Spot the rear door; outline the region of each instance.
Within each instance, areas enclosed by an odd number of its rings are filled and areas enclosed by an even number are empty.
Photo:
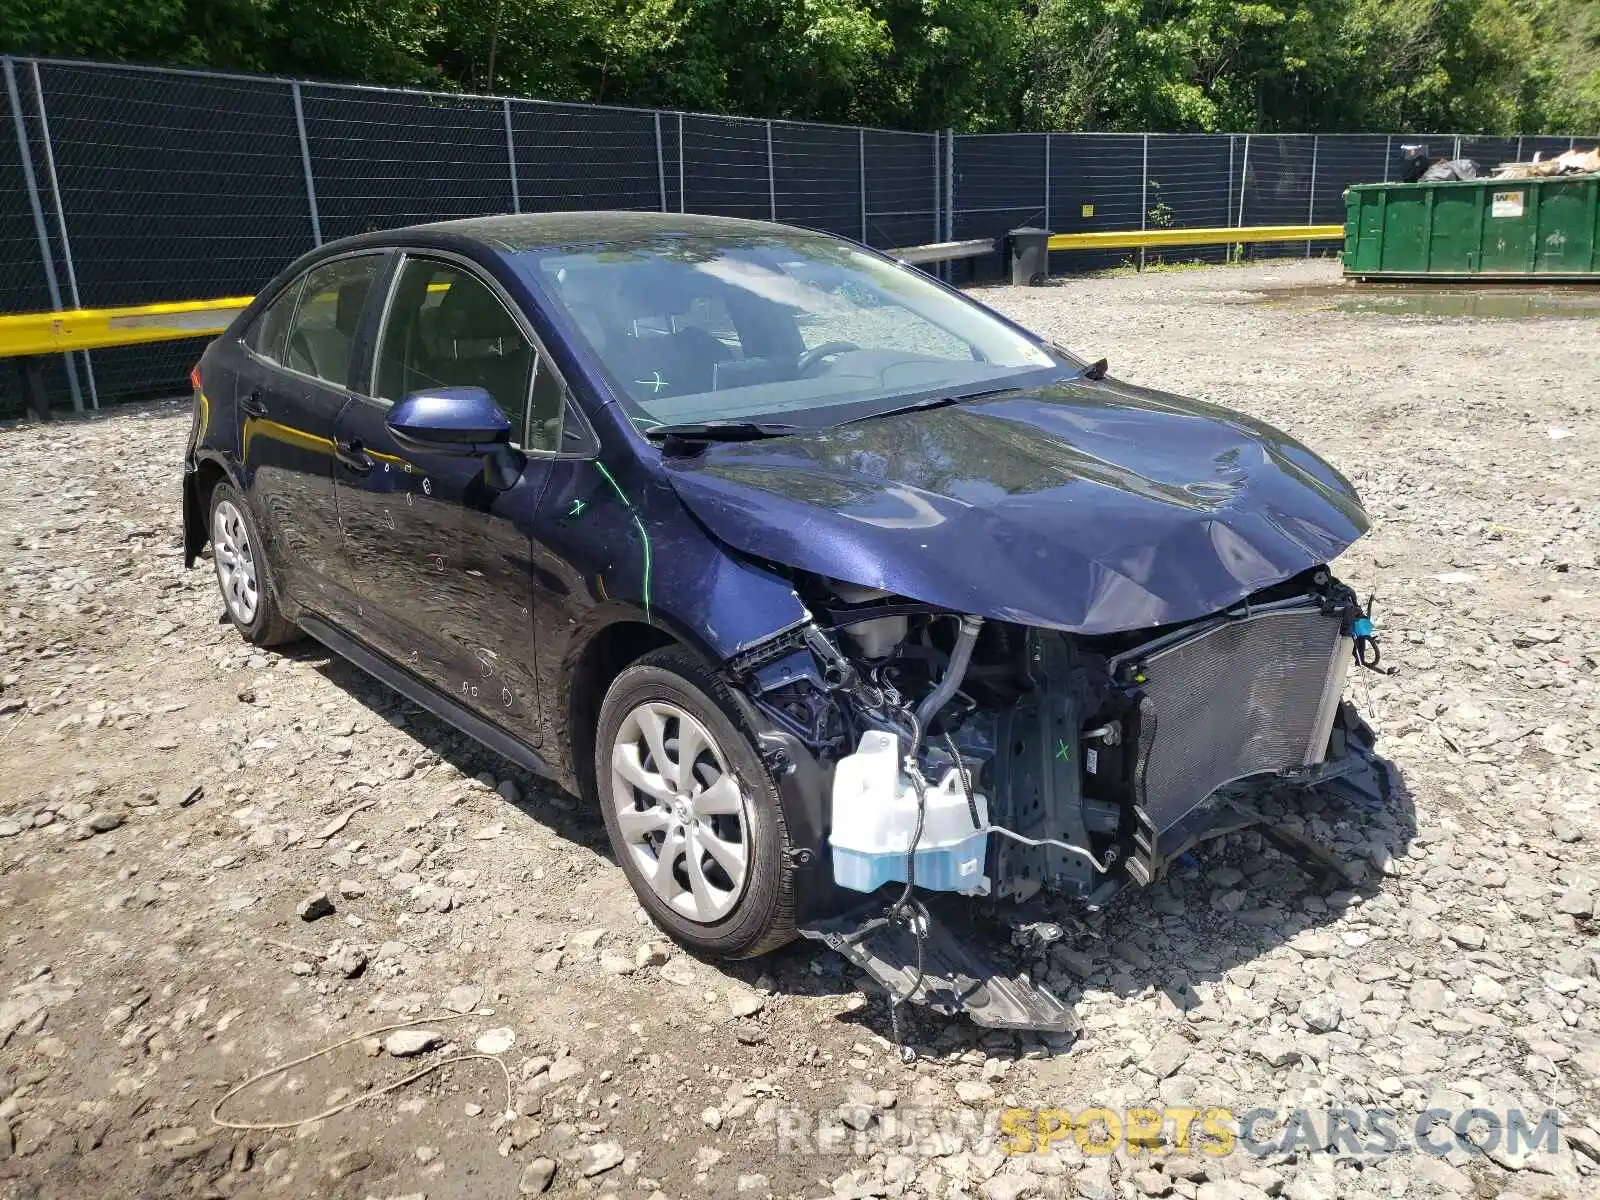
[[[291,603],[349,621],[357,605],[337,519],[333,453],[335,420],[351,396],[349,380],[359,319],[384,257],[379,252],[328,259],[290,283],[244,334],[245,358],[238,375],[235,396],[240,419],[239,455],[248,498],[284,596]]]
[[[342,413],[336,429],[339,512],[353,578],[365,614],[362,637],[413,674],[535,746],[540,740],[533,630],[532,521],[562,443],[565,390],[509,297],[469,261],[431,252],[406,255],[395,272],[374,348],[370,382]],[[483,459],[402,448],[384,423],[393,402],[421,389],[482,386],[505,411],[513,430],[512,473],[497,477]]]

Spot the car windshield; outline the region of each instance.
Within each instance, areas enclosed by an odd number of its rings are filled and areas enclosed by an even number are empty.
[[[921,396],[958,396],[1036,382],[1042,372],[1061,373],[1064,364],[981,307],[951,294],[921,274],[824,235],[774,232],[709,237],[671,236],[601,245],[526,252],[515,256],[564,310],[643,425],[741,421],[769,418],[813,426],[873,414]]]

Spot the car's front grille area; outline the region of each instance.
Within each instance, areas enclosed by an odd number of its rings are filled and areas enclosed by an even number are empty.
[[[1350,641],[1343,635],[1341,617],[1324,614],[1317,606],[1304,604],[1264,611],[1211,625],[1192,635],[1161,642],[1122,658],[1139,665],[1144,676],[1135,785],[1149,822],[1158,832],[1171,828],[1221,786],[1247,776],[1301,767],[1322,760],[1349,659]]]

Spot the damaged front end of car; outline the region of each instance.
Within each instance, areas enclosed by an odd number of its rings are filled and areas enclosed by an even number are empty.
[[[1355,592],[1318,565],[1204,618],[1132,632],[1086,635],[956,612],[870,588],[797,571],[794,583],[811,619],[748,649],[725,664],[728,678],[760,716],[770,759],[795,811],[800,859],[836,901],[812,913],[801,931],[839,950],[883,984],[895,1003],[910,1000],[996,1027],[1067,1031],[1076,1027],[1070,1009],[1024,977],[1009,975],[986,950],[937,923],[917,897],[938,892],[1026,903],[1042,892],[1096,908],[1127,884],[1149,884],[1194,844],[1251,822],[1236,800],[1254,789],[1315,786],[1337,780],[1372,790],[1387,782],[1370,754],[1371,732],[1342,695],[1348,670],[1374,652],[1372,625]],[[851,905],[837,897],[881,893]]]

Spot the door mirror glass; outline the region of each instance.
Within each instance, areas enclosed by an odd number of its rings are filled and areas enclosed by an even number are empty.
[[[484,453],[494,446],[508,443],[511,436],[510,422],[488,391],[476,386],[425,389],[412,393],[392,408],[386,422],[397,441],[421,449],[467,455]]]

